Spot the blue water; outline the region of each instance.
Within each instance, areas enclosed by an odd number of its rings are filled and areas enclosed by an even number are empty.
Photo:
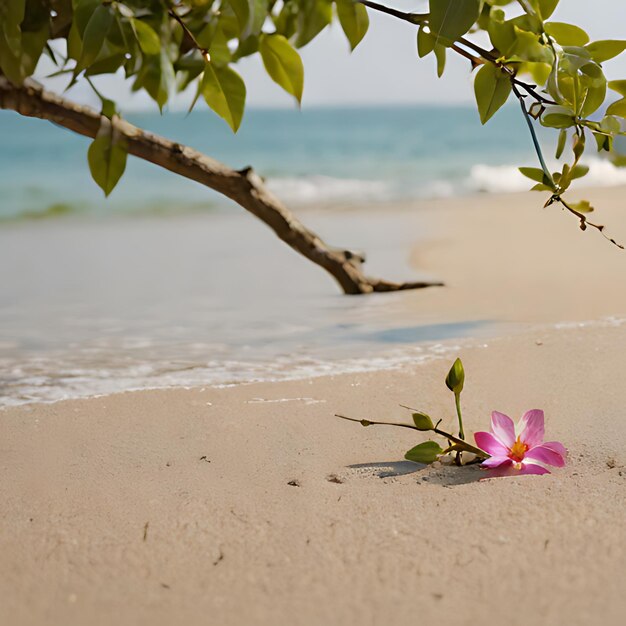
[[[180,113],[128,115],[130,121],[142,127],[198,149],[237,169],[252,164],[282,199],[291,204],[328,204],[334,202],[371,202],[491,190],[489,180],[475,179],[475,165],[497,166],[535,163],[527,130],[516,106],[502,109],[485,127],[480,125],[475,107],[418,106],[378,108],[324,108],[297,110],[249,110],[237,136],[210,111],[194,112],[190,117]],[[201,210],[223,206],[227,202],[199,185],[130,157],[126,175],[107,201],[89,176],[86,157],[88,140],[44,121],[23,118],[12,112],[0,111],[0,214],[2,218],[70,211],[121,212],[169,212],[183,210]],[[494,172],[495,191],[501,190]]]

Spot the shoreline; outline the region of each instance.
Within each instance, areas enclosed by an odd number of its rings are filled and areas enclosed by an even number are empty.
[[[147,206],[136,212],[115,209],[108,211],[104,208],[94,209],[85,208],[83,204],[73,207],[72,203],[55,202],[46,210],[40,212],[36,210],[21,214],[0,216],[0,227],[14,227],[22,225],[51,224],[67,221],[94,221],[105,223],[112,221],[190,218],[208,216],[228,216],[234,213],[247,214],[243,208],[229,200],[217,201],[210,197],[206,201],[195,199],[182,209]],[[492,191],[466,189],[459,193],[444,195],[402,197],[386,201],[377,198],[369,201],[360,199],[348,200],[333,198],[323,200],[299,202],[295,201],[285,201],[291,211],[304,219],[308,216],[317,214],[361,212],[370,213],[388,212],[425,211],[436,210],[455,204],[483,199],[488,202],[492,199],[499,200],[515,199],[523,196],[536,199],[537,203],[528,202],[529,207],[541,208],[549,194],[532,192],[527,189],[516,189],[509,191]],[[619,182],[605,185],[575,186],[568,192],[569,196],[599,196],[626,189],[626,183]]]
[[[0,404],[0,414],[4,411],[25,407],[35,408],[40,405],[47,406],[68,402],[84,401],[151,392],[170,391],[188,391],[203,392],[209,389],[221,390],[258,385],[277,385],[288,383],[339,377],[375,374],[388,374],[409,367],[444,361],[459,351],[481,349],[485,349],[514,338],[528,338],[554,335],[574,329],[602,330],[608,328],[617,328],[626,325],[626,317],[607,316],[599,319],[562,321],[554,323],[539,323],[526,325],[508,326],[500,333],[493,327],[485,335],[453,338],[439,341],[426,341],[414,346],[405,346],[393,352],[387,352],[374,358],[364,357],[326,362],[322,361],[303,370],[281,375],[277,373],[269,374],[267,378],[262,377],[215,383],[201,381],[204,374],[199,372],[195,383],[166,384],[131,388],[114,391],[70,396],[47,400],[39,399],[10,401],[5,404]],[[251,363],[243,363],[242,368],[250,367]]]

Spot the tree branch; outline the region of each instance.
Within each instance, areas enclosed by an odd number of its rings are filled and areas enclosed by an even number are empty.
[[[265,187],[261,178],[250,167],[237,171],[191,148],[142,130],[123,120],[114,119],[116,130],[126,139],[130,154],[206,186],[230,198],[270,227],[280,239],[305,257],[323,268],[334,277],[346,294],[361,294],[440,286],[441,282],[407,282],[399,283],[367,277],[361,270],[362,256],[350,251],[330,247],[318,236],[307,228]],[[95,138],[102,120],[101,114],[89,107],[79,105],[43,89],[41,85],[30,79],[21,86],[15,86],[0,74],[0,109],[13,110],[25,116],[45,119],[86,137]]]
[[[579,226],[582,231],[585,231],[589,226],[599,231],[604,238],[617,247],[622,250],[625,250],[624,245],[620,244],[613,238],[606,234],[604,225],[595,223],[588,220],[586,216],[572,207],[564,200],[560,194],[553,194],[550,199],[546,202],[545,207],[549,206],[556,202],[560,203],[565,209],[574,215],[579,219]]]

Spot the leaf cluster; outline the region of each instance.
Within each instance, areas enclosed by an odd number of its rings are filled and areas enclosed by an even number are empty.
[[[367,0],[358,0],[371,8],[417,25],[417,51],[419,57],[434,56],[439,77],[444,73],[447,54],[458,54],[469,60],[475,73],[474,90],[479,116],[484,125],[513,96],[518,100],[527,122],[540,167],[524,167],[519,170],[536,183],[532,189],[551,193],[546,205],[559,202],[579,219],[581,230],[591,225],[605,235],[604,227],[588,221],[584,214],[593,210],[589,202],[567,203],[561,197],[575,179],[585,176],[589,169],[580,162],[589,139],[594,139],[598,150],[618,165],[626,165],[626,157],[617,150],[615,139],[626,134],[626,80],[607,81],[603,64],[626,51],[626,40],[592,40],[582,27],[552,19],[560,0],[428,0],[428,13],[403,13]],[[571,152],[571,161],[562,164],[559,171],[549,171],[533,124],[537,121],[543,126],[559,130],[555,158],[561,160],[569,144]],[[619,99],[607,103],[610,91],[617,92]],[[481,35],[480,41],[489,41],[489,46],[478,45],[476,35]]]

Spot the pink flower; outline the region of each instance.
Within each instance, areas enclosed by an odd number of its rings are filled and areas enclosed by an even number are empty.
[[[546,466],[564,467],[567,449],[559,442],[543,442],[544,434],[544,411],[535,409],[525,412],[516,427],[510,417],[494,410],[491,419],[491,432],[476,432],[474,436],[477,446],[491,455],[480,465],[490,470],[490,477],[529,474],[543,474],[550,473]]]

